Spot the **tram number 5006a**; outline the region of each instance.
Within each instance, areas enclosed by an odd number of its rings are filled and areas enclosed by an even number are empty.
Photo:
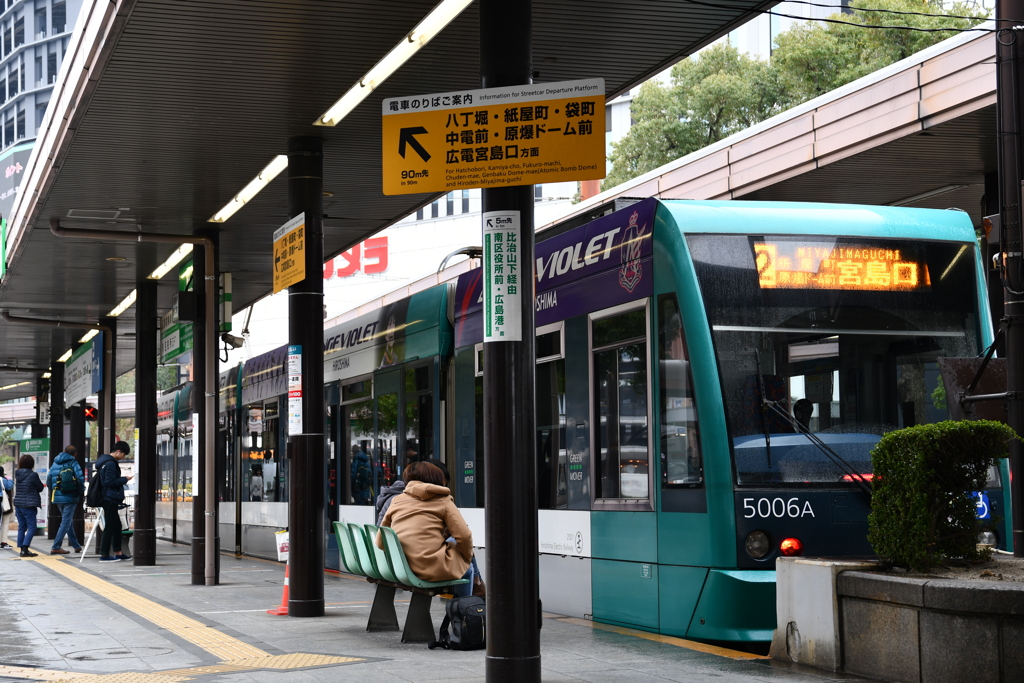
[[[802,501],[802,506],[800,499],[795,497],[787,499],[777,497],[773,499],[765,498],[756,499],[752,498],[743,498],[744,518],[748,519],[756,517],[763,518],[773,517],[778,518],[788,517],[793,518],[800,518],[806,516],[815,517],[810,501]]]

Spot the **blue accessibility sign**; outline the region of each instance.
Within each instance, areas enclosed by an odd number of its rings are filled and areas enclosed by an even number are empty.
[[[972,494],[975,499],[976,507],[976,515],[977,519],[991,519],[991,510],[989,497],[985,492],[979,491]]]

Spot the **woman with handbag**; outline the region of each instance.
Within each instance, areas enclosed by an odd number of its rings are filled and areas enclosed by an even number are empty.
[[[14,515],[13,496],[13,482],[5,477],[5,469],[0,465],[0,548],[6,548],[11,546],[7,541],[10,521]]]

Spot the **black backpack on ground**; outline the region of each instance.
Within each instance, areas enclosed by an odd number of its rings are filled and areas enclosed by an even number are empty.
[[[467,596],[450,599],[445,607],[445,616],[441,625],[438,640],[432,643],[427,647],[434,649],[438,647],[455,650],[471,650],[484,649],[486,645],[485,629],[486,619],[484,598],[476,596]]]
[[[89,507],[98,508],[103,506],[103,488],[100,471],[100,468],[96,468],[91,476],[88,489],[86,496],[86,505]]]

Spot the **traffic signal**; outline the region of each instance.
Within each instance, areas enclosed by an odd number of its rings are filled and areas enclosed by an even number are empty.
[[[86,421],[96,421],[98,418],[98,408],[93,406],[86,405],[83,410],[84,417]]]

